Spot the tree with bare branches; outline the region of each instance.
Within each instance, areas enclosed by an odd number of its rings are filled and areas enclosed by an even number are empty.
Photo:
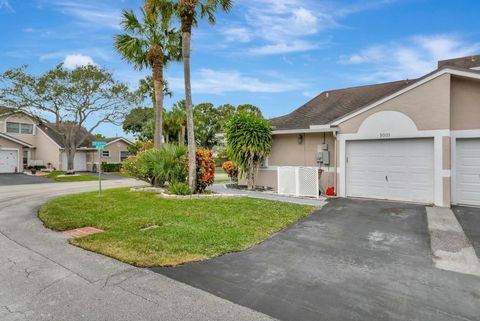
[[[0,75],[0,105],[10,108],[14,112],[24,112],[37,118],[41,121],[53,120],[51,125],[55,127],[61,138],[67,157],[68,171],[73,171],[76,151],[92,133],[96,129],[101,125],[107,123],[119,124],[128,110],[135,104],[136,96],[129,89],[127,85],[114,79],[111,73],[99,67],[92,65],[81,66],[71,70],[64,68],[61,63],[55,68],[39,76],[28,73],[25,66],[8,70]]]

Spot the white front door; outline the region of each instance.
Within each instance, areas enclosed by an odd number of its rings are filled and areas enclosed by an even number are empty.
[[[407,201],[426,203],[433,203],[434,199],[434,148],[433,139],[396,139],[394,140],[377,140],[351,141],[347,142],[346,158],[346,188],[347,196]]]
[[[86,157],[87,153],[85,152],[77,152],[75,153],[74,164],[74,171],[86,171],[87,169],[87,159]],[[67,171],[68,166],[68,162],[66,153],[62,153],[62,169],[63,171]]]
[[[18,167],[19,163],[18,158],[18,151],[16,150],[0,150],[0,173],[14,173],[19,170]]]
[[[480,139],[457,139],[456,144],[456,175],[455,202],[459,204],[472,205],[476,205],[480,206]]]

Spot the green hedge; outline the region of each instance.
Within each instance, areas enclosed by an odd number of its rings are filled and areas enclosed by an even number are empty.
[[[120,172],[122,168],[122,164],[120,163],[112,163],[102,162],[102,166],[101,164],[102,170],[104,172]]]

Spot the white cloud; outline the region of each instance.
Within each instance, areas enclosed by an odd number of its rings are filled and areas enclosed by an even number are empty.
[[[83,2],[68,0],[56,0],[52,3],[59,12],[71,16],[75,18],[84,25],[87,25],[93,27],[108,27],[116,29],[120,29],[121,13],[119,9],[106,6],[106,5],[97,2],[87,1],[81,1]]]
[[[198,93],[215,94],[220,94],[230,92],[270,93],[275,93],[291,91],[306,87],[305,83],[299,80],[291,79],[284,79],[277,75],[273,77],[271,75],[268,80],[262,80],[257,77],[248,76],[237,71],[218,70],[206,69],[202,69],[192,74],[192,90]],[[182,77],[172,77],[168,79],[169,85],[173,90],[184,91],[184,81]]]
[[[8,0],[0,0],[0,10],[4,10],[3,9],[7,11],[14,12],[14,10],[12,6],[10,4]]]
[[[281,54],[297,52],[302,52],[317,48],[318,46],[315,44],[307,41],[297,40],[299,41],[294,41],[290,43],[286,43],[282,42],[256,47],[249,49],[250,53],[257,55],[264,55]]]
[[[243,5],[245,24],[241,29],[245,39],[249,41],[258,40],[259,44],[255,41],[255,46],[249,49],[250,54],[263,55],[270,55],[309,51],[318,48],[318,37],[315,42],[312,38],[327,29],[340,27],[338,20],[356,12],[375,9],[391,2],[390,0],[376,1],[362,1],[359,5],[354,5],[337,2],[326,2],[315,0],[241,0],[238,5]],[[231,39],[231,35],[225,34],[227,40]]]
[[[232,27],[234,28],[229,28],[222,30],[222,34],[225,36],[225,40],[233,42],[249,42],[251,41],[253,37],[251,33],[251,31],[244,27]]]
[[[365,81],[386,81],[417,77],[427,73],[435,69],[439,60],[466,56],[478,53],[480,50],[480,43],[473,43],[466,41],[459,37],[454,35],[418,35],[401,42],[392,42],[384,44],[374,45],[364,49],[357,53],[341,56],[339,62],[343,64],[347,64],[367,66],[372,70],[360,77]]]
[[[84,55],[80,54],[72,54],[66,56],[63,62],[65,68],[69,69],[73,69],[79,66],[91,65],[95,65],[93,59],[89,56]]]

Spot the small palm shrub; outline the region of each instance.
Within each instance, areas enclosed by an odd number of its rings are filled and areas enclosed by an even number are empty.
[[[237,181],[238,177],[238,168],[234,162],[232,161],[227,161],[222,164],[222,168],[225,173],[234,181]]]
[[[169,190],[171,194],[178,195],[190,195],[191,193],[188,184],[181,182],[177,182],[175,183],[169,184]]]
[[[255,175],[258,168],[270,153],[273,139],[271,126],[267,120],[252,113],[242,112],[237,112],[231,119],[227,125],[226,134],[227,149],[230,157],[238,166],[241,176],[246,178],[248,189],[253,189],[255,182]]]
[[[215,163],[213,155],[211,151],[207,150],[196,150],[196,192],[200,193],[204,192],[206,188],[214,183],[215,177]],[[188,163],[186,160],[186,170],[188,174]],[[185,159],[187,160],[188,156],[186,154]]]
[[[185,146],[182,146],[170,144],[164,144],[160,149],[151,149],[141,152],[134,157],[130,157],[124,164],[124,168],[130,175],[148,182],[153,186],[162,187],[167,182],[171,183],[184,182],[186,178],[185,163],[184,156],[187,150]]]

